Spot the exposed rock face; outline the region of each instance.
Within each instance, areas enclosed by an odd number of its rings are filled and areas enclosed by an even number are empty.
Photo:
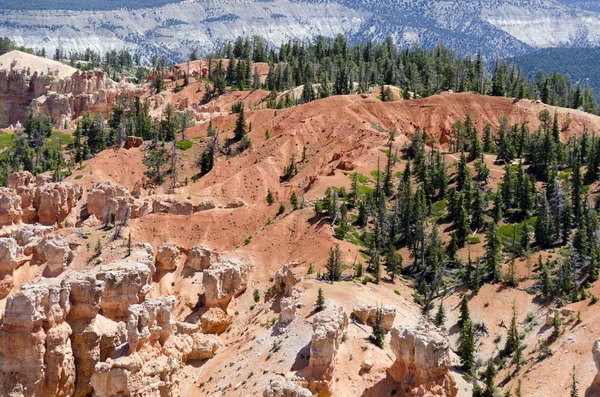
[[[201,328],[203,333],[210,334],[220,334],[226,331],[229,326],[233,320],[233,316],[231,316],[226,313],[221,308],[215,307],[205,312],[200,319]]]
[[[34,250],[45,236],[55,229],[53,227],[40,225],[23,225],[18,228],[13,230],[10,236],[15,239],[17,243],[23,250],[23,254],[27,256],[32,254]]]
[[[100,304],[102,315],[116,321],[124,321],[128,316],[128,309],[130,305],[141,303],[151,288],[151,269],[146,265],[138,262],[120,261],[109,265],[101,267],[96,276],[98,280],[103,281],[105,285],[104,292]]]
[[[188,328],[190,332],[178,335],[174,333],[173,309],[175,297],[165,296],[155,300],[150,300],[138,305],[132,305],[129,310],[127,341],[130,348],[128,352],[96,364],[91,381],[96,396],[102,397],[117,396],[176,396],[175,377],[176,372],[186,360],[203,359],[212,357],[220,345],[218,338],[196,332],[193,327]]]
[[[593,358],[598,372],[594,380],[595,384],[600,387],[600,339],[597,339],[594,344],[592,351]]]
[[[308,390],[292,382],[287,380],[282,377],[278,376],[270,380],[270,382],[264,387],[263,397],[312,397],[312,393]]]
[[[392,329],[390,346],[396,357],[395,363],[387,370],[395,381],[402,384],[407,395],[416,396],[436,396],[453,397],[457,395],[457,388],[454,380],[449,373],[451,362],[449,351],[449,342],[447,333],[439,330],[431,324],[413,326],[399,326]]]
[[[81,186],[69,182],[51,183],[41,176],[33,177],[29,172],[19,172],[9,175],[9,188],[0,188],[0,226],[22,222],[27,223],[33,223],[38,222],[44,225],[51,225],[64,221],[81,197],[83,192]]]
[[[376,318],[377,306],[361,305],[354,309],[352,314],[360,323],[373,326],[375,324]],[[389,332],[392,329],[394,320],[396,315],[396,308],[389,306],[383,306],[380,308],[381,312],[381,324],[382,328]]]
[[[281,269],[279,269],[275,275],[274,280],[275,285],[279,287],[282,291],[285,296],[291,296],[292,294],[294,285],[301,281],[303,277],[297,276],[294,272],[294,268],[296,268],[299,264],[295,262],[284,265]]]
[[[41,263],[46,262],[47,264],[47,275],[51,277],[57,276],[64,271],[65,267],[70,264],[73,258],[73,253],[69,244],[65,239],[57,236],[45,236],[35,248],[34,251],[35,262]]]
[[[143,145],[143,140],[141,137],[131,136],[127,136],[127,138],[124,147],[127,149],[133,148],[140,147]]]
[[[69,66],[18,51],[12,51],[0,57],[0,97],[7,106],[7,123],[12,124],[24,120],[25,112],[30,103],[40,112],[49,116],[56,127],[60,127],[78,117],[85,111],[100,112],[107,115],[119,98],[131,98],[142,91],[132,85],[123,83],[119,84],[112,81],[106,73],[98,70],[84,71],[79,71]],[[35,66],[39,64],[46,66],[42,68]]]
[[[4,225],[8,225],[17,223],[21,221],[23,214],[21,207],[21,198],[14,189],[7,188],[0,188],[0,226]]]
[[[229,261],[212,264],[203,274],[203,286],[205,291],[206,305],[209,307],[220,307],[225,310],[232,298],[236,297],[245,291],[248,281],[250,268],[248,264],[239,261],[229,260]]]
[[[209,268],[211,264],[211,259],[213,252],[209,249],[200,245],[196,245],[190,250],[185,263],[185,267],[191,269],[195,271],[203,271]]]
[[[68,288],[55,283],[46,285],[32,285],[24,287],[16,294],[8,298],[2,325],[0,331],[0,395],[39,396],[43,395],[70,396],[74,392],[75,374],[75,366],[70,337],[72,328],[65,321],[70,308]]]
[[[332,376],[334,368],[336,356],[344,333],[348,324],[348,316],[342,307],[338,307],[332,306],[317,314],[313,320],[313,334],[310,345],[310,350],[309,369],[312,377],[309,381],[309,389],[314,392],[320,395],[330,395],[333,381]]]
[[[128,188],[106,181],[95,183],[89,190],[87,200],[87,207],[88,215],[93,215],[104,224],[106,222],[111,212],[115,212],[118,220],[122,219],[130,205],[129,203],[130,195]]]
[[[178,264],[177,259],[180,253],[179,249],[175,244],[166,243],[160,247],[157,253],[156,258],[156,266],[158,270],[165,271],[172,271],[176,269]]]
[[[18,246],[16,240],[13,238],[0,238],[0,273],[11,273],[18,265]]]
[[[279,315],[278,324],[279,328],[282,329],[286,328],[296,317],[297,305],[298,305],[296,301],[293,297],[287,297],[280,300],[280,307],[281,311]]]

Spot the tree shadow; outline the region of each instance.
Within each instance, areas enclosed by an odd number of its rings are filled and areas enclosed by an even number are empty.
[[[361,397],[381,397],[394,396],[403,397],[406,395],[402,389],[402,385],[396,383],[392,377],[386,372],[386,377],[364,391]]]

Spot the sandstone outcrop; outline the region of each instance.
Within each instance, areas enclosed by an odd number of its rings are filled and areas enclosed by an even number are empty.
[[[309,382],[309,389],[314,392],[320,395],[331,395],[332,385],[333,381],[332,377],[337,353],[342,340],[343,335],[348,325],[348,317],[345,311],[342,307],[332,306],[317,314],[313,320],[313,335],[311,339],[310,348],[309,370],[311,375]]]
[[[285,296],[291,296],[292,294],[294,285],[301,281],[302,277],[295,274],[294,269],[300,264],[295,262],[287,264],[277,271],[274,277],[274,282],[277,287],[282,291]]]
[[[157,270],[166,271],[172,271],[176,269],[178,264],[177,259],[180,253],[179,249],[176,245],[169,243],[164,244],[158,249],[156,257],[156,266]]]
[[[0,274],[12,273],[12,272],[18,265],[18,248],[19,248],[15,239],[11,237],[12,238],[0,238]]]
[[[0,71],[0,97],[5,104],[7,117],[6,124],[12,124],[24,120],[27,108],[31,103],[38,112],[48,115],[55,126],[61,128],[88,110],[95,113],[99,112],[107,115],[119,98],[132,98],[137,94],[141,94],[142,90],[132,85],[124,83],[117,83],[110,79],[106,72],[98,70],[80,71],[65,64],[18,51],[12,51],[2,56],[3,64]]]
[[[457,389],[456,384],[449,372],[451,361],[449,351],[449,341],[447,333],[430,324],[421,324],[423,325],[409,326],[405,325],[392,328],[390,346],[396,357],[394,364],[387,371],[397,383],[402,384],[406,395],[417,396],[436,396],[453,397],[457,395]]]
[[[39,225],[40,224],[32,225],[25,224],[13,230],[10,236],[15,239],[17,243],[23,250],[23,255],[27,256],[32,255],[35,249],[42,239],[54,230],[54,227]]]
[[[375,325],[376,319],[377,306],[361,305],[354,309],[352,314],[356,320],[362,324],[370,325],[371,326]],[[389,306],[383,306],[379,308],[381,311],[381,325],[384,330],[389,331],[392,329],[394,320],[396,315],[396,308]]]
[[[31,262],[38,263],[42,263],[46,262],[47,266],[46,275],[50,277],[55,277],[64,271],[65,267],[69,265],[73,258],[73,252],[71,246],[68,241],[58,236],[54,236],[50,235],[43,238],[39,244],[34,249],[34,258]]]
[[[592,351],[593,358],[597,371],[598,371],[595,378],[594,377],[594,382],[599,388],[600,386],[600,339],[597,339],[594,344]]]
[[[28,172],[18,172],[9,175],[9,188],[0,188],[0,226],[23,222],[28,224],[38,222],[44,225],[51,225],[64,221],[80,199],[83,193],[82,186],[68,182],[54,183],[50,182],[43,176],[34,177]]]
[[[89,216],[93,215],[104,224],[109,218],[112,211],[116,214],[116,219],[119,220],[124,217],[130,206],[130,197],[129,188],[106,181],[94,183],[88,192],[87,201],[87,211]]]
[[[225,311],[217,307],[212,307],[201,316],[200,321],[202,332],[206,334],[220,334],[226,331],[229,326],[233,320],[233,316],[228,315]]]
[[[100,397],[121,395],[126,396],[176,396],[176,371],[188,360],[211,358],[220,346],[219,338],[195,332],[192,326],[191,333],[175,334],[174,330],[180,327],[174,327],[173,308],[176,299],[171,296],[165,296],[155,300],[149,300],[141,304],[133,305],[129,308],[127,331],[127,344],[130,350],[114,357],[109,357],[105,360],[96,364],[91,380],[95,395]]]
[[[298,304],[293,297],[285,297],[280,300],[280,309],[281,309],[278,320],[278,326],[281,330],[286,328],[296,317],[296,313],[298,308]]]
[[[97,271],[96,278],[105,283],[104,292],[100,304],[101,314],[106,317],[116,321],[125,321],[128,316],[128,310],[129,306],[143,302],[145,295],[151,290],[151,281],[152,273],[150,268],[146,264],[128,261],[119,261],[109,265],[103,266]]]
[[[73,394],[75,379],[75,364],[70,337],[72,332],[70,326],[65,321],[70,308],[68,288],[56,283],[42,285],[31,285],[24,287],[14,295],[8,298],[2,325],[0,331],[0,395],[12,395],[16,392],[23,396],[38,396],[42,395],[69,396]]]
[[[196,245],[189,252],[185,263],[185,267],[195,271],[200,272],[205,270],[209,268],[211,264],[211,259],[213,254],[212,250],[200,245]]]
[[[312,393],[308,390],[294,383],[283,378],[284,377],[277,376],[269,381],[269,383],[264,387],[263,397],[312,397]]]
[[[238,296],[246,290],[249,277],[250,266],[246,263],[235,260],[230,260],[222,262],[215,263],[203,272],[203,285],[205,292],[206,305],[209,307],[219,307],[225,310],[232,299]]]

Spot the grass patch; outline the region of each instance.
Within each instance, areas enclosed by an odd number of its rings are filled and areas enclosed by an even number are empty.
[[[468,238],[467,243],[470,245],[477,244],[481,242],[480,238],[476,236],[475,236]]]
[[[13,134],[5,133],[0,133],[0,149],[12,147],[14,142],[14,136]]]
[[[359,185],[358,191],[360,195],[365,195],[373,192],[373,188],[363,185]]]
[[[200,136],[202,135],[194,137],[190,138],[193,140],[204,140],[204,136]]]
[[[78,175],[74,177],[75,180],[79,180],[83,178],[83,175]]]
[[[371,122],[371,124],[372,128],[373,128],[379,132],[388,132],[388,130],[387,130],[376,123],[375,122]]]
[[[53,131],[49,139],[50,142],[56,142],[56,144],[68,145],[72,145],[74,142],[74,138],[69,134],[61,132],[55,131]]]
[[[176,144],[177,149],[184,151],[185,151],[191,148],[193,144],[193,142],[188,140],[186,141],[178,141]]]
[[[372,170],[370,173],[376,181],[379,174],[379,180],[382,181],[384,180],[385,176],[385,172],[378,170]]]
[[[444,199],[436,202],[431,206],[431,214],[429,214],[433,217],[441,217],[445,214],[448,201]]]
[[[370,182],[370,179],[366,176],[362,174],[358,173],[358,182],[362,184],[364,184]],[[352,180],[357,173],[358,172],[354,172],[347,175],[351,178]]]

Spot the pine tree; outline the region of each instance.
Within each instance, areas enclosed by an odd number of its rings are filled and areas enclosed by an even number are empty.
[[[244,111],[244,107],[243,106],[238,114],[234,131],[234,138],[239,141],[240,140],[247,134],[247,128]]]
[[[577,367],[573,366],[572,377],[571,389],[570,393],[570,397],[578,397],[578,390],[577,385],[578,383],[576,379],[576,368]]]
[[[505,346],[502,353],[506,356],[510,356],[514,354],[513,361],[516,365],[517,369],[519,369],[522,361],[522,351],[523,349],[521,341],[520,335],[517,324],[517,317],[516,306],[513,302],[513,315],[511,320],[511,324],[509,328]]]
[[[320,312],[324,310],[326,306],[325,305],[325,300],[322,288],[319,288],[318,293],[318,295],[314,310],[316,312]]]
[[[562,324],[562,322],[560,318],[560,313],[558,310],[554,310],[554,317],[552,317],[552,335],[557,339],[560,335],[560,327]]]
[[[470,312],[468,304],[469,302],[468,297],[466,293],[463,293],[461,302],[459,319],[458,321],[458,325],[462,328],[466,321],[470,319]]]
[[[268,188],[267,195],[267,201],[269,205],[271,205],[275,203],[275,199],[273,194],[271,190],[269,189]]]
[[[379,347],[379,348],[383,348],[384,344],[385,331],[382,326],[382,311],[379,305],[376,309],[375,318],[375,322],[373,326],[372,331],[371,339],[375,345]]]
[[[445,310],[443,306],[443,302],[440,302],[440,304],[433,320],[433,323],[438,327],[440,327],[444,325],[446,318],[446,314]]]
[[[334,281],[339,281],[343,269],[342,268],[341,252],[339,244],[334,248],[336,249],[330,248],[328,261],[325,266],[328,274],[328,279],[333,282]]]
[[[400,275],[402,267],[402,257],[396,250],[394,246],[391,243],[387,251],[385,267],[387,273],[389,278],[392,283],[394,282],[396,276]]]
[[[489,122],[485,125],[484,129],[484,133],[483,152],[486,153],[494,153],[495,149],[494,141],[492,135],[492,127],[490,123]]]
[[[499,255],[500,255],[501,241],[499,235],[497,223],[491,222],[488,226],[485,239],[486,245],[486,255],[485,259],[487,272],[495,282],[499,282],[501,279],[501,267]]]
[[[474,374],[476,365],[475,354],[475,328],[471,319],[467,318],[463,324],[460,333],[458,351],[460,358],[462,370],[469,374]]]
[[[497,374],[497,370],[492,359],[489,359],[487,367],[484,373],[484,379],[485,389],[481,397],[495,397],[496,391],[497,393],[497,388],[495,384],[495,378]]]
[[[297,192],[292,192],[292,194],[290,198],[290,203],[292,204],[292,208],[295,210],[300,209],[300,205],[298,197],[296,193]]]
[[[458,204],[459,208],[458,219],[455,220],[455,225],[456,229],[455,232],[457,240],[459,246],[463,246],[471,232],[469,221],[463,198],[461,197]]]

